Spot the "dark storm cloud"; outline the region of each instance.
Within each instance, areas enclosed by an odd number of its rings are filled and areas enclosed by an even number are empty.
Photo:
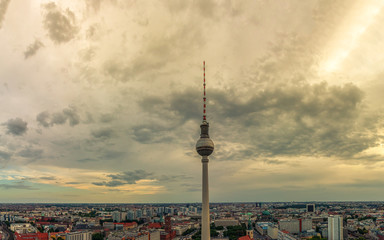
[[[26,59],[30,57],[35,55],[40,48],[44,46],[44,45],[41,41],[37,40],[35,40],[35,42],[29,45],[24,53],[25,60]]]
[[[82,159],[78,159],[77,161],[82,163],[93,162],[94,162],[99,160],[89,158],[86,158]]]
[[[108,139],[112,137],[113,135],[114,137],[114,131],[112,129],[108,128],[104,128],[100,129],[91,131],[91,133],[94,138],[103,139]]]
[[[14,184],[0,184],[0,188],[6,189],[7,190],[12,189],[29,190],[38,190],[37,188],[23,184],[24,183],[16,183]]]
[[[12,154],[2,151],[0,151],[0,158],[7,160],[10,159],[10,158]]]
[[[152,117],[149,123],[137,125],[132,127],[133,139],[138,142],[146,144],[157,143],[171,142],[180,137],[175,130],[189,120],[194,120],[198,121],[201,119],[202,115],[201,92],[191,90],[187,90],[182,92],[176,92],[167,97],[148,96],[140,100],[139,103],[143,110],[149,113]],[[160,120],[165,120],[163,124],[159,124]],[[160,119],[156,122],[153,122],[152,119]]]
[[[64,115],[65,115],[69,122],[70,126],[74,126],[80,123],[80,118],[76,110],[77,109],[71,108],[67,108],[63,110]]]
[[[10,0],[0,0],[0,29],[2,28],[2,24],[4,20],[5,15],[9,4],[10,2]]]
[[[201,92],[197,91],[190,90],[186,90],[185,92],[172,94],[171,100],[170,109],[175,112],[178,114],[176,115],[182,116],[184,121],[191,119],[201,119],[202,115],[202,97]]]
[[[74,126],[79,124],[80,122],[80,117],[76,109],[71,107],[63,109],[61,112],[55,112],[51,114],[50,113],[46,111],[39,113],[36,117],[37,122],[44,127],[48,128],[49,127],[55,125],[62,125],[66,123],[68,121],[70,126]]]
[[[37,159],[42,157],[43,151],[42,149],[35,149],[28,148],[24,149],[18,152],[18,155],[25,158]]]
[[[7,129],[7,133],[10,134],[20,136],[27,132],[27,122],[24,121],[20,118],[16,118],[14,119],[10,119],[6,122],[3,124],[5,125]]]
[[[41,177],[38,179],[45,180],[56,180],[56,178],[52,176],[48,176],[46,177]]]
[[[146,179],[154,175],[152,174],[154,173],[147,172],[144,170],[136,170],[134,171],[127,171],[120,174],[112,174],[107,176],[110,177],[114,180],[119,180],[125,182],[129,184],[135,184],[137,180]]]
[[[65,184],[73,185],[82,184],[82,182],[66,182]]]
[[[51,125],[61,125],[65,123],[66,123],[67,119],[66,115],[64,113],[60,112],[57,112],[52,114],[52,118],[50,122]]]
[[[142,143],[147,144],[153,143],[168,142],[172,141],[173,137],[169,135],[172,133],[170,132],[171,128],[169,127],[164,127],[159,125],[153,124],[150,124],[146,125],[141,125],[132,127],[133,133],[133,139],[138,142]]]
[[[68,9],[62,10],[53,2],[42,5],[46,11],[43,22],[46,29],[51,40],[57,44],[59,44],[67,42],[74,38],[78,31],[78,27],[76,26],[76,22],[74,13]]]
[[[138,180],[147,179],[153,179],[153,173],[147,172],[144,170],[137,170],[133,171],[128,171],[118,174],[111,174],[106,176],[112,179],[109,181],[98,182],[94,182],[93,184],[99,186],[103,186],[114,187],[129,184],[136,184]]]
[[[5,165],[10,159],[12,155],[11,153],[5,152],[0,150],[0,167],[4,167],[2,166]]]
[[[250,152],[266,155],[312,155],[335,156],[348,158],[374,145],[377,139],[375,135],[376,130],[374,125],[367,126],[362,123],[364,116],[361,116],[363,92],[352,84],[341,86],[329,86],[325,83],[312,85],[304,84],[297,86],[287,86],[264,90],[254,94],[252,98],[244,102],[238,102],[219,92],[214,93],[212,97],[218,103],[214,106],[217,119],[226,119],[229,125],[240,124],[247,127],[247,131],[243,136],[247,136],[252,146],[250,150],[242,153],[242,157],[249,157]]]
[[[139,105],[147,112],[158,115],[160,117],[166,116],[169,120],[174,121],[173,124],[183,124],[185,121],[194,119],[196,120],[200,120],[202,116],[202,96],[200,91],[188,89],[182,92],[173,92],[169,98],[162,97],[150,96],[146,97],[139,101]],[[169,130],[156,125],[148,128],[154,128],[154,130],[158,129],[159,130]]]
[[[37,122],[41,125],[45,127],[49,127],[50,125],[49,121],[50,115],[47,111],[45,111],[40,113],[36,116],[36,118]]]
[[[104,123],[108,123],[114,120],[114,116],[111,114],[102,114],[100,117],[100,122]]]
[[[112,150],[108,150],[106,151],[101,154],[101,158],[110,159],[116,159],[121,158],[125,156],[126,152]]]
[[[178,182],[184,180],[189,180],[193,178],[185,175],[162,175],[158,177],[157,176],[157,180],[160,182]]]
[[[101,186],[114,187],[121,186],[126,184],[128,184],[121,181],[113,180],[107,182],[106,181],[100,182],[93,182],[92,184],[96,185],[97,186]]]
[[[236,160],[253,159],[257,157],[306,155],[317,156],[333,156],[348,159],[375,145],[378,139],[376,126],[377,118],[370,115],[364,115],[363,92],[356,86],[352,84],[347,84],[340,86],[330,86],[326,83],[312,84],[294,81],[285,84],[273,85],[262,90],[256,89],[249,89],[251,97],[244,100],[237,93],[218,90],[211,90],[208,99],[208,120],[212,122],[211,132],[216,133],[215,137],[219,142],[213,157],[222,160]],[[184,92],[173,94],[167,101],[156,106],[157,110],[164,113],[156,117],[173,115],[177,117],[171,119],[170,125],[178,127],[183,125],[188,120],[201,119],[201,110],[198,103],[190,104],[196,101],[197,93],[188,90]],[[143,142],[149,142],[156,137],[156,133],[160,131],[152,127],[138,127],[134,130],[135,140]],[[245,146],[240,150],[231,148],[231,144],[226,145],[221,141],[228,141]],[[150,104],[141,105],[149,113],[154,107]],[[151,99],[143,99],[143,103],[153,101]]]

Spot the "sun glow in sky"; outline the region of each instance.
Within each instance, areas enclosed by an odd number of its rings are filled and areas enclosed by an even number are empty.
[[[234,1],[199,1],[53,0],[0,0],[0,43],[3,47],[0,56],[0,99],[2,112],[0,119],[0,202],[196,202],[201,200],[201,161],[194,148],[199,135],[199,127],[202,117],[202,61],[206,61],[208,118],[211,137],[215,143],[215,151],[210,160],[210,201],[300,201],[323,200],[382,200],[384,196],[382,189],[384,169],[383,134],[383,64],[384,34],[382,30],[384,1],[375,0],[340,0]]]
[[[344,16],[341,22],[333,36],[331,41],[327,44],[324,50],[325,59],[319,70],[327,73],[337,71],[340,64],[342,64],[343,60],[347,58],[350,52],[359,46],[359,42],[361,37],[374,21],[381,11],[384,5],[384,2],[380,1],[357,2],[355,4],[351,3],[351,8],[348,13]]]

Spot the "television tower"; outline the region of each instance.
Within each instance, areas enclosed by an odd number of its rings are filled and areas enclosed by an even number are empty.
[[[206,98],[205,67],[205,60],[203,63],[204,76],[203,78],[204,80],[203,85],[204,89],[203,104],[203,120],[200,126],[201,130],[200,138],[196,144],[196,150],[201,157],[202,155],[202,216],[201,218],[202,220],[201,240],[210,240],[210,230],[209,207],[209,195],[208,172],[208,164],[209,160],[208,156],[212,154],[214,147],[213,141],[209,138],[209,124],[206,119]]]

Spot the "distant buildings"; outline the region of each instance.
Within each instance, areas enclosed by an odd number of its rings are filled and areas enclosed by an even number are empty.
[[[279,230],[282,230],[287,231],[290,233],[297,234],[304,231],[311,230],[312,228],[312,220],[310,219],[283,219],[279,221]]]
[[[35,233],[37,232],[36,228],[31,225],[32,224],[26,223],[12,223],[10,226],[10,230],[14,232],[21,233],[19,234],[26,233]]]
[[[47,233],[34,233],[20,234],[16,232],[15,235],[15,240],[49,240],[49,234]]]
[[[92,233],[90,232],[68,232],[70,233],[66,233],[65,238],[65,240],[92,240]]]
[[[343,218],[340,216],[337,215],[333,216],[329,216],[328,219],[328,240],[342,240],[343,238]]]
[[[112,214],[112,218],[114,222],[121,222],[122,218],[121,217],[121,212],[117,211],[114,211]]]
[[[221,226],[227,227],[228,226],[232,226],[239,225],[239,221],[233,218],[226,218],[224,219],[216,219],[214,222],[216,227]]]
[[[307,212],[310,213],[314,213],[315,211],[315,204],[307,204],[306,207]]]
[[[287,231],[283,230],[284,231],[278,230],[278,233],[277,240],[297,240],[297,238],[292,235]]]
[[[262,235],[267,235],[268,231],[268,228],[273,226],[273,223],[269,222],[257,222],[255,225],[256,230]]]

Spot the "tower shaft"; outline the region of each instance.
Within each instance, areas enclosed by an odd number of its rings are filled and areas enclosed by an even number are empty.
[[[210,240],[210,225],[209,204],[209,191],[208,170],[208,163],[209,161],[208,156],[203,156],[202,159],[202,218],[201,216],[202,221],[201,225],[202,225],[201,235],[201,239],[204,240]]]
[[[202,156],[202,203],[201,226],[201,240],[210,240],[210,225],[209,204],[209,194],[208,171],[208,164],[209,160],[208,156],[211,155],[214,150],[214,145],[213,141],[209,138],[209,124],[206,117],[206,94],[205,87],[206,89],[205,76],[205,62],[203,62],[204,72],[204,80],[203,87],[204,85],[203,108],[203,121],[200,126],[201,131],[200,138],[196,144],[196,150],[200,156]]]

